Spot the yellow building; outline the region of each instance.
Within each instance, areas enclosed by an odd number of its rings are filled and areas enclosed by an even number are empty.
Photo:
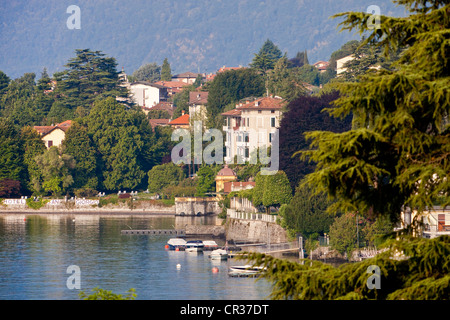
[[[225,191],[224,190],[224,186],[225,182],[236,181],[237,179],[235,172],[226,165],[225,166],[225,167],[219,171],[215,179],[216,183],[216,191],[217,193]]]
[[[65,138],[65,134],[72,124],[72,120],[68,120],[54,126],[35,126],[34,128],[41,136],[41,138],[44,142],[46,147],[49,148],[52,146],[60,146]]]

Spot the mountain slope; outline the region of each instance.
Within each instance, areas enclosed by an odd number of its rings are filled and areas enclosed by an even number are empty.
[[[159,64],[167,57],[174,73],[187,71],[200,72],[214,72],[222,66],[247,65],[268,37],[292,58],[299,51],[307,50],[310,63],[326,59],[345,42],[360,37],[347,32],[339,33],[337,29],[338,20],[328,18],[333,14],[346,11],[366,11],[373,1],[365,0],[263,0],[168,0],[164,1],[148,0],[80,0],[76,3],[81,9],[81,30],[69,30],[65,24],[70,15],[65,9],[75,3],[71,0],[11,0],[0,3],[0,69],[13,79],[29,71],[39,73],[45,67],[52,73],[62,69],[69,58],[74,57],[74,49],[87,48],[101,51],[117,59],[120,68],[124,66],[126,73],[131,73],[144,63],[155,62]],[[403,9],[398,8],[389,0],[378,0],[377,4],[385,15],[404,15]]]

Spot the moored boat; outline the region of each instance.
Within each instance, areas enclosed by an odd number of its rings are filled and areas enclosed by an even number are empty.
[[[228,254],[226,250],[220,249],[216,249],[211,252],[209,256],[212,260],[226,260],[228,258]]]
[[[184,250],[186,245],[186,240],[185,240],[181,238],[173,238],[169,239],[166,245],[166,248],[170,250]]]
[[[244,265],[242,266],[231,266],[229,269],[229,276],[256,276],[260,274],[266,268],[262,267],[249,265]]]
[[[206,240],[208,241],[203,241],[204,246],[204,250],[213,250],[218,249],[218,245],[215,241],[211,240]]]
[[[188,252],[203,252],[204,246],[203,242],[199,240],[193,240],[191,241],[187,241],[185,248],[185,251]]]

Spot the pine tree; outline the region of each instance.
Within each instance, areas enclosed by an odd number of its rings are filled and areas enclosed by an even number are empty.
[[[73,173],[74,182],[72,186],[73,189],[86,188],[96,190],[98,186],[96,149],[92,140],[89,136],[87,128],[81,125],[77,122],[73,122],[66,134],[63,142],[62,147],[64,153],[72,156],[76,163]]]
[[[161,70],[161,80],[164,81],[171,81],[172,79],[171,67],[169,63],[167,58],[165,58],[162,65]]]
[[[389,216],[392,221],[398,221],[403,206],[408,206],[421,212],[438,201],[446,205],[450,204],[449,190],[450,154],[450,129],[448,116],[450,112],[450,74],[449,69],[450,49],[450,6],[447,1],[439,0],[430,1],[398,0],[399,4],[406,6],[412,15],[404,18],[381,17],[380,29],[370,30],[367,23],[371,15],[364,13],[352,12],[335,15],[345,18],[342,24],[344,29],[370,33],[363,43],[382,48],[385,55],[404,48],[403,53],[391,70],[373,70],[360,76],[357,82],[346,82],[337,84],[341,97],[335,101],[337,107],[330,111],[336,118],[353,114],[353,129],[339,134],[321,131],[308,133],[307,138],[312,140],[311,150],[302,155],[317,163],[316,171],[307,177],[307,182],[337,199],[334,209],[339,208],[343,211],[358,211],[363,214],[372,209],[375,214]]]
[[[77,107],[82,106],[90,110],[95,100],[110,97],[127,97],[127,92],[126,88],[120,86],[119,72],[117,72],[117,61],[113,58],[105,57],[105,54],[99,51],[92,51],[88,49],[76,49],[76,57],[70,59],[65,66],[67,69],[62,72],[54,74],[57,84],[55,92],[58,98],[58,103],[65,108],[69,118],[73,116],[73,112]]]
[[[83,124],[87,126],[89,134],[99,155],[97,160],[100,169],[98,173],[100,188],[108,190],[119,190],[122,188],[134,189],[140,184],[142,179],[146,175],[139,160],[141,154],[145,153],[143,148],[146,144],[145,139],[141,134],[132,110],[127,110],[125,106],[117,102],[114,98],[111,97],[104,100],[97,101],[94,105],[88,117],[83,120]],[[146,119],[144,114],[141,119]]]
[[[260,49],[258,53],[254,57],[250,66],[264,75],[266,74],[268,70],[273,69],[276,63],[282,56],[282,52],[271,40],[267,39],[266,41]]]

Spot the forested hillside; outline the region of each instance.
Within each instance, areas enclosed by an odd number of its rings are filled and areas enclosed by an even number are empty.
[[[346,32],[338,33],[337,26],[339,19],[329,19],[334,14],[346,11],[365,11],[374,1],[362,0],[323,0],[319,1],[299,0],[267,0],[263,1],[247,0],[218,1],[194,0],[143,1],[139,0],[99,0],[93,1],[81,0],[76,2],[65,0],[13,0],[0,2],[0,69],[13,79],[29,72],[40,73],[45,66],[51,74],[64,69],[64,65],[76,49],[87,48],[100,51],[117,59],[119,69],[123,68],[130,74],[145,63],[157,62],[160,66],[166,56],[175,73],[188,71],[199,72],[214,72],[222,66],[248,65],[264,41],[269,38],[275,42],[283,52],[287,52],[288,57],[294,57],[297,52],[306,50],[311,63],[330,58],[331,53],[349,40],[360,37]],[[81,30],[68,30],[66,23],[71,14],[65,11],[73,4],[79,5],[81,12]],[[376,2],[384,15],[404,15],[403,9],[397,7],[389,0],[381,0]]]

